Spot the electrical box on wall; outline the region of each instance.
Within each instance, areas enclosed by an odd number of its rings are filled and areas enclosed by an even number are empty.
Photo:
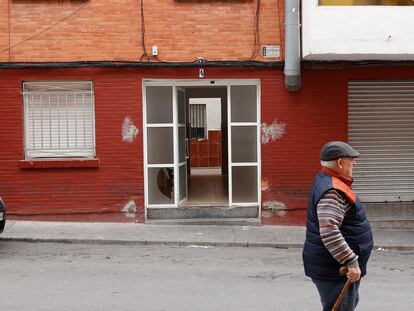
[[[153,56],[157,56],[158,54],[158,46],[152,46],[152,54]]]
[[[279,58],[280,56],[280,46],[278,45],[265,45],[267,46],[262,46],[262,55],[263,57],[272,58]]]

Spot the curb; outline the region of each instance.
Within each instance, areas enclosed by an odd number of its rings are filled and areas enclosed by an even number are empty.
[[[164,246],[187,247],[191,246],[202,247],[240,247],[263,248],[277,248],[281,249],[296,248],[302,248],[302,244],[267,243],[253,242],[213,242],[191,241],[169,241],[155,240],[151,241],[143,240],[122,240],[100,239],[80,239],[64,238],[66,239],[58,238],[30,238],[8,237],[0,238],[0,241],[9,242],[39,243],[51,243],[74,244],[84,244],[91,245],[95,244],[102,245],[157,245]]]
[[[272,243],[250,242],[213,242],[191,241],[182,241],[142,240],[127,240],[105,239],[90,239],[56,238],[40,238],[7,237],[3,238],[0,238],[0,241],[9,242],[41,243],[54,243],[71,244],[102,245],[148,245],[180,247],[192,247],[190,246],[199,247],[239,247],[262,248],[291,249],[300,249],[303,247],[303,243]],[[402,251],[414,251],[414,246],[388,245],[378,245],[374,244],[373,251],[393,250]]]

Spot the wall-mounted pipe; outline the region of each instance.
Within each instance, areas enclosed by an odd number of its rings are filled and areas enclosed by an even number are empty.
[[[285,66],[284,70],[285,78],[285,85],[287,90],[291,92],[297,92],[301,87],[301,67],[300,60],[301,62],[300,53],[300,0],[286,0],[285,3]]]

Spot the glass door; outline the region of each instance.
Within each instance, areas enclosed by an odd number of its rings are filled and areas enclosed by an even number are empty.
[[[186,105],[185,90],[176,86],[175,96],[176,94],[177,112],[177,126],[176,124],[178,145],[177,152],[178,152],[176,164],[177,168],[176,170],[178,178],[178,181],[175,183],[180,186],[178,186],[176,197],[178,197],[178,202],[179,204],[187,200],[188,196],[187,175],[187,156],[188,150],[186,132],[187,132],[186,123]]]
[[[260,152],[260,137],[258,95],[258,85],[228,85],[228,122],[229,126],[228,139],[229,161],[229,200],[230,205],[254,205],[259,204],[259,183],[260,174],[259,170]]]
[[[186,101],[184,89],[174,86],[149,85],[144,88],[145,107],[144,116],[144,131],[144,143],[146,147],[145,158],[146,206],[161,206],[170,207],[177,206],[187,199],[187,164],[186,115]]]
[[[146,205],[159,206],[174,206],[176,201],[175,186],[175,160],[174,135],[175,131],[174,120],[174,99],[172,86],[146,86],[144,89],[144,99],[145,97],[144,112],[144,143],[146,147],[145,157]]]
[[[188,198],[187,162],[188,154],[186,120],[187,104],[185,90],[180,85],[186,86],[190,85],[211,86],[204,81],[153,81],[144,82],[143,94],[144,122],[144,147],[145,205],[151,207],[177,207]],[[228,180],[229,206],[243,206],[260,205],[260,105],[259,82],[251,80],[240,80],[224,81],[216,81],[216,85],[227,86],[227,119],[228,131],[227,136],[228,158]]]

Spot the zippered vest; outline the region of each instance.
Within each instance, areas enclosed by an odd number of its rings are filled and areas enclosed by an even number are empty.
[[[307,223],[306,238],[303,251],[303,258],[305,273],[308,276],[315,279],[334,280],[343,280],[347,278],[339,275],[340,263],[336,261],[324,245],[320,236],[319,229],[319,223],[317,215],[317,205],[327,191],[335,189],[350,201],[352,206],[344,217],[340,230],[343,236],[350,247],[358,256],[358,260],[361,271],[361,276],[366,275],[366,267],[373,245],[373,239],[371,229],[360,201],[354,193],[347,193],[346,187],[341,187],[341,182],[338,182],[338,178],[329,175],[323,172],[319,172],[315,177],[309,197],[307,213]]]

